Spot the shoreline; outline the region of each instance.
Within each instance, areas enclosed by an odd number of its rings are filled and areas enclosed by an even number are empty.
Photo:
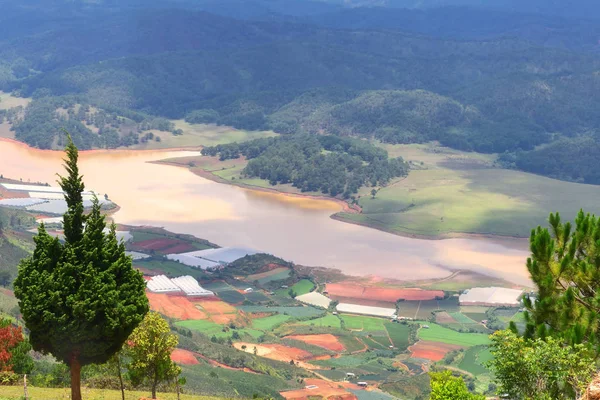
[[[185,168],[194,174],[217,183],[230,185],[239,187],[243,189],[276,194],[286,196],[316,200],[332,201],[341,206],[342,210],[330,215],[330,218],[337,221],[373,229],[398,236],[412,239],[431,240],[462,239],[469,239],[480,240],[489,239],[501,241],[516,242],[526,243],[528,237],[479,233],[467,233],[455,232],[436,235],[429,235],[414,233],[400,232],[378,227],[357,221],[347,219],[341,214],[362,214],[362,209],[358,206],[352,206],[343,200],[325,196],[309,195],[298,193],[293,193],[281,191],[273,188],[266,188],[235,182],[235,183],[222,178],[210,171],[197,167],[193,169],[186,165],[168,160],[151,161],[153,163]]]

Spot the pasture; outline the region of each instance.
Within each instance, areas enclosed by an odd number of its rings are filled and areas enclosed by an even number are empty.
[[[418,332],[419,339],[436,342],[453,344],[465,347],[470,347],[480,345],[486,345],[490,343],[488,336],[489,335],[476,333],[462,333],[431,323],[428,329],[421,327]]]
[[[514,170],[494,168],[494,156],[462,152],[442,147],[435,144],[418,145],[383,145],[392,156],[402,156],[405,160],[413,162],[413,169],[408,176],[380,189],[374,200],[364,189],[359,201],[363,214],[338,214],[342,219],[367,225],[395,233],[436,237],[457,233],[475,233],[527,237],[532,227],[546,225],[549,212],[559,211],[565,220],[572,220],[581,208],[596,214],[600,214],[600,205],[594,200],[600,196],[600,187],[560,181]]]

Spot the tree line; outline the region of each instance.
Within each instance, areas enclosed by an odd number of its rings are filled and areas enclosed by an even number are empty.
[[[220,160],[234,159],[243,156],[250,161],[241,173],[244,177],[267,179],[271,185],[290,184],[304,192],[319,192],[333,196],[341,196],[347,200],[363,186],[386,186],[393,178],[408,175],[409,166],[401,157],[390,159],[386,151],[362,140],[332,136],[302,135],[285,137],[258,139],[240,144],[236,143],[206,147],[202,151],[202,155],[219,156]]]

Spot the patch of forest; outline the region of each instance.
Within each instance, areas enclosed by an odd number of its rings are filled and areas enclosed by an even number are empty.
[[[347,200],[363,186],[385,186],[394,178],[407,175],[409,170],[408,164],[401,158],[389,158],[386,151],[367,142],[356,139],[332,136],[300,135],[258,139],[240,144],[236,143],[203,148],[202,155],[219,156],[221,160],[234,159],[243,156],[250,160],[242,172],[245,177],[265,179],[272,185],[283,184],[290,184],[304,192],[319,192],[333,196],[340,195]]]

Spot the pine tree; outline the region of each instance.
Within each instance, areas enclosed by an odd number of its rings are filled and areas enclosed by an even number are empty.
[[[64,243],[48,234],[43,224],[39,227],[37,235],[34,239],[36,247],[32,256],[21,261],[18,276],[14,283],[16,296],[19,300],[19,306],[30,334],[30,340],[34,350],[50,353],[69,366],[71,373],[71,400],[81,400],[80,381],[81,366],[106,362],[121,348],[124,342],[143,319],[149,308],[142,274],[132,268],[131,258],[126,256],[124,245],[117,240],[114,223],[108,233],[104,232],[106,224],[96,198],[88,216],[84,215],[83,196],[84,184],[78,170],[78,151],[69,136],[66,149],[67,157],[65,161],[66,177],[60,177],[59,183],[65,193],[68,210],[64,217]]]
[[[550,214],[549,221],[550,229],[539,227],[532,231],[530,239],[531,256],[527,261],[527,267],[538,291],[534,301],[526,296],[525,303],[527,310],[525,317],[527,322],[525,334],[527,338],[554,336],[559,337],[567,344],[573,345],[583,343],[600,354],[600,279],[600,219],[594,216],[580,211],[575,219],[575,229],[570,222],[562,223],[559,214]],[[516,332],[516,327],[512,323],[511,329]]]

